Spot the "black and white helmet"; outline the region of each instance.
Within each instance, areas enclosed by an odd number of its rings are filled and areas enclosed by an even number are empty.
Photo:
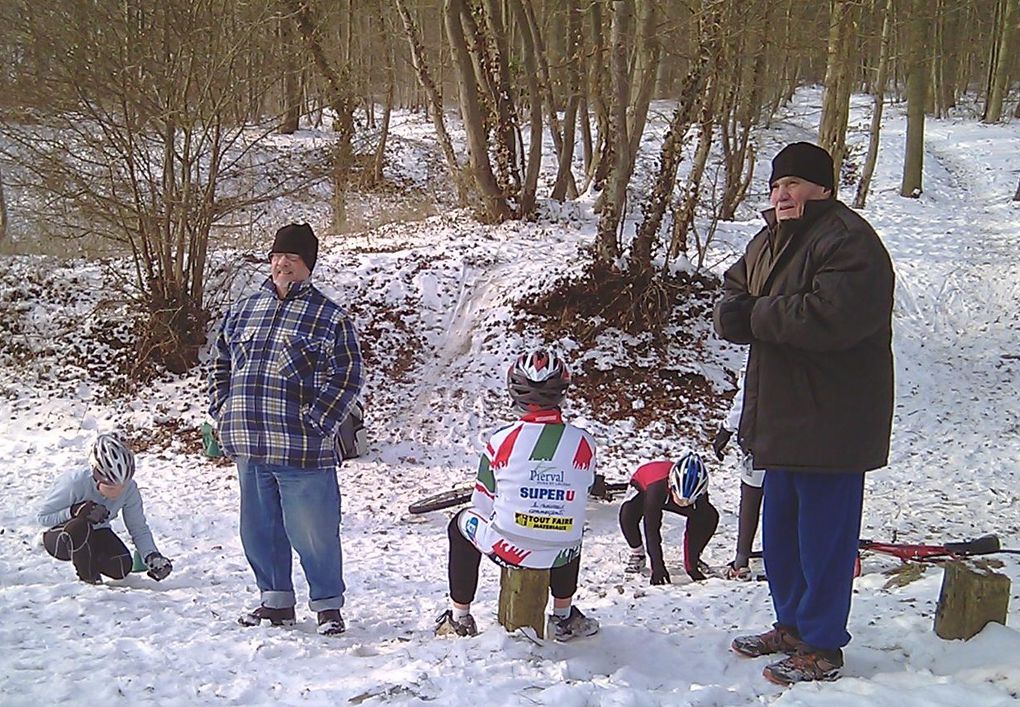
[[[707,491],[709,480],[708,472],[701,456],[693,451],[689,451],[673,464],[669,476],[669,485],[671,490],[682,505],[693,505],[701,495]]]
[[[135,471],[135,457],[130,448],[116,436],[112,434],[105,433],[98,436],[92,445],[89,455],[90,465],[94,476],[98,481],[113,485],[120,485],[128,482],[132,478]]]
[[[515,405],[521,412],[555,408],[560,406],[571,383],[571,374],[565,358],[558,352],[552,349],[537,349],[528,353],[520,355],[507,371],[507,388]]]

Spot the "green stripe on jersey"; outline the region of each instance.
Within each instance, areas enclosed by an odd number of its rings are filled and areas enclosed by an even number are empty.
[[[565,425],[546,424],[541,432],[530,457],[530,461],[552,461],[559,443],[565,430]]]
[[[495,493],[495,482],[494,475],[490,468],[490,464],[488,458],[482,453],[480,460],[477,477],[478,482],[482,484],[490,493]]]

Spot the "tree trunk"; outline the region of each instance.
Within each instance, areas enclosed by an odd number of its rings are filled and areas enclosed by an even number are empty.
[[[609,71],[606,65],[606,53],[601,2],[591,2],[589,16],[593,46],[588,73],[590,86],[586,103],[595,116],[596,131],[596,142],[592,150],[591,160],[587,164],[585,184],[581,191],[586,191],[593,183],[595,190],[601,190],[611,166],[612,157],[609,136],[610,131],[609,102],[606,95],[605,84],[605,76]]]
[[[1005,0],[1002,22],[998,29],[999,35],[997,39],[998,48],[996,52],[994,65],[991,69],[993,73],[983,119],[984,123],[997,123],[1001,119],[1003,104],[1007,91],[1007,80],[1011,67],[1011,41],[1018,18],[1018,7],[1020,0]]]
[[[859,209],[865,206],[872,178],[877,161],[881,123],[884,104],[884,93],[887,81],[888,64],[891,35],[892,0],[886,0],[882,10],[883,15],[881,40],[876,78],[873,87],[873,109],[869,135],[869,143],[868,150],[854,202],[854,207]]]
[[[385,162],[385,151],[395,93],[395,71],[393,46],[389,39],[391,33],[381,9],[378,7],[377,17],[380,30],[378,40],[384,44],[385,59],[386,97],[382,122],[379,133],[379,138],[373,164],[372,178],[374,183],[381,183],[383,178],[383,169]]]
[[[498,185],[489,160],[487,139],[484,117],[480,103],[474,69],[467,47],[461,18],[466,11],[463,0],[445,0],[444,7],[445,28],[456,68],[462,117],[467,138],[471,173],[483,202],[484,218],[491,222],[500,222],[510,217],[511,213],[504,194]]]
[[[445,126],[442,98],[429,70],[427,55],[417,27],[407,8],[406,0],[394,0],[402,21],[410,49],[412,61],[418,82],[426,97],[438,140],[457,190],[459,203],[467,206],[468,196],[464,176],[454,150],[450,136]]]
[[[909,9],[909,50],[907,84],[907,120],[906,145],[900,196],[916,198],[922,193],[922,177],[924,150],[924,110],[926,99],[929,73],[925,61],[927,26],[925,19],[925,8],[926,0],[910,0]]]
[[[1018,183],[1017,189],[1014,195],[1013,200],[1014,201],[1016,201],[1020,202],[1020,183]]]
[[[577,195],[577,189],[572,170],[576,126],[581,93],[579,67],[582,48],[581,15],[575,0],[570,0],[566,3],[567,21],[567,50],[566,63],[567,89],[568,93],[563,125],[562,143],[558,153],[558,163],[557,176],[551,194],[552,198],[562,202],[566,198],[574,199]],[[586,136],[586,164],[590,157],[590,129]],[[583,119],[587,128],[587,116],[585,112]]]
[[[7,239],[8,220],[8,216],[3,185],[2,169],[0,172],[0,243]]]
[[[629,144],[628,148],[629,172],[632,173],[647,119],[647,115],[659,67],[661,52],[657,31],[656,0],[641,0],[641,14],[639,20],[635,74],[639,77],[638,86],[628,113],[630,117],[628,127]]]
[[[600,211],[595,244],[596,256],[607,265],[613,266],[620,253],[620,246],[617,232],[623,215],[627,186],[629,178],[628,169],[630,165],[627,114],[630,90],[628,59],[628,45],[633,14],[632,0],[613,0],[613,12],[610,42],[610,59],[611,91],[607,145],[611,162],[606,182],[606,187],[599,200]]]
[[[532,214],[534,210],[538,178],[541,164],[543,131],[541,90],[539,85],[535,38],[525,10],[520,0],[510,0],[513,11],[516,15],[522,42],[526,83],[528,87],[530,128],[529,147],[525,176],[519,199],[520,208],[519,213],[522,217]]]
[[[296,46],[293,24],[293,19],[289,17],[281,17],[279,21],[279,35],[282,46],[286,48],[282,53],[283,57],[283,99],[284,103],[279,133],[289,135],[294,133],[298,130],[302,104],[301,85],[300,79],[301,71],[299,64],[291,48]]]
[[[659,166],[652,189],[643,206],[643,219],[638,228],[632,251],[631,270],[636,274],[652,271],[651,254],[666,207],[671,199],[685,136],[696,115],[703,99],[705,70],[710,58],[715,56],[719,27],[718,2],[711,11],[707,2],[703,4],[705,16],[700,23],[699,53],[682,84],[679,99],[661,148]]]
[[[828,42],[828,53],[822,114],[819,130],[819,144],[832,155],[837,189],[842,165],[846,152],[846,134],[849,112],[849,101],[853,78],[851,71],[853,40],[856,33],[859,0],[832,0]]]
[[[585,174],[590,174],[594,172],[592,165],[594,161],[593,141],[592,136],[590,118],[588,108],[588,99],[582,94],[579,106],[579,116],[581,131],[582,153],[582,158]]]
[[[697,147],[684,189],[681,193],[673,213],[674,217],[670,246],[668,252],[668,260],[673,260],[681,254],[687,254],[687,235],[693,223],[700,196],[701,184],[713,140],[715,125],[714,114],[719,81],[718,72],[718,64],[714,63],[712,72],[707,81],[701,110],[702,114]]]
[[[985,564],[968,560],[949,560],[944,565],[944,575],[934,621],[934,631],[940,638],[948,640],[969,639],[978,633],[990,622],[1006,625],[1011,583],[1008,576],[993,571]]]
[[[486,25],[484,30],[476,24],[476,50],[484,60],[480,65],[488,67],[491,77],[489,83],[492,101],[496,108],[496,141],[495,152],[497,173],[504,191],[511,194],[519,194],[521,187],[521,162],[524,158],[517,150],[518,125],[509,73],[509,52],[506,31],[502,18],[501,0],[484,0]],[[472,15],[465,4],[462,17],[465,23],[471,24]]]
[[[337,151],[334,159],[333,176],[334,197],[333,208],[333,229],[339,231],[346,225],[346,193],[353,163],[354,110],[356,101],[350,89],[351,83],[347,66],[334,67],[328,59],[316,30],[317,22],[312,16],[306,0],[286,0],[287,7],[296,19],[301,34],[326,85],[327,100],[335,112],[334,130],[338,133]]]
[[[498,603],[498,621],[509,633],[523,627],[532,627],[540,639],[545,637],[545,608],[548,602],[550,570],[514,569],[501,568],[500,589]]]

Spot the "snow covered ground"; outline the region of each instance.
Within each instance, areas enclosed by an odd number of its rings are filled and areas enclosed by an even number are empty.
[[[141,574],[95,587],[78,583],[70,566],[50,559],[40,547],[34,512],[56,473],[83,462],[84,448],[94,432],[127,421],[137,427],[174,417],[200,424],[206,402],[198,373],[156,383],[127,406],[110,407],[85,383],[46,387],[37,372],[6,369],[0,419],[0,702],[11,706],[123,700],[130,704],[255,704],[630,705],[1013,705],[1020,693],[1020,561],[1004,554],[1002,571],[1014,581],[1008,626],[991,625],[969,642],[942,642],[931,629],[942,572],[931,566],[906,586],[887,585],[896,560],[867,555],[855,591],[844,677],[836,683],[778,688],[760,677],[767,659],[743,660],[727,649],[736,632],[766,628],[773,618],[766,583],[681,582],[682,569],[673,567],[674,585],[659,587],[622,573],[626,550],[616,524],[617,504],[592,501],[577,604],[603,624],[601,633],[583,642],[539,645],[504,632],[495,620],[498,571],[485,564],[474,613],[482,633],[474,639],[433,639],[432,619],[445,604],[447,511],[412,517],[404,511],[412,499],[468,481],[482,437],[507,417],[500,374],[514,351],[540,341],[536,333],[513,331],[508,303],[551,282],[550,272],[569,272],[576,249],[594,234],[589,201],[547,207],[539,222],[483,228],[456,212],[351,237],[325,238],[316,275],[356,316],[363,338],[385,365],[370,373],[372,452],[341,469],[348,633],[337,639],[320,638],[303,604],[294,629],[241,628],[234,618],[258,599],[237,535],[237,486],[233,468],[198,457],[184,442],[139,459],[138,477],[158,546],[175,561],[175,572],[159,585]],[[864,214],[884,237],[898,275],[895,318],[897,398],[891,465],[868,476],[863,532],[870,537],[914,542],[956,540],[995,531],[1005,547],[1020,548],[1020,271],[1014,251],[1020,236],[1020,205],[1010,202],[1018,176],[1020,125],[986,126],[964,119],[928,120],[924,193],[917,201],[898,197],[906,121],[894,105],[888,111],[872,194]],[[717,421],[708,410],[680,440],[631,423],[597,420],[577,405],[575,418],[602,440],[600,464],[610,478],[624,478],[635,462],[675,454],[685,444],[702,444]],[[809,89],[760,140],[757,196],[763,206],[767,159],[786,141],[814,138],[820,94]],[[737,459],[713,468],[712,493],[723,519],[705,559],[718,566],[731,559],[736,525]],[[723,393],[740,351],[715,341],[694,366]],[[720,272],[759,226],[752,220],[723,225],[709,261]],[[576,360],[608,361],[629,339],[615,335],[591,351],[561,340]],[[860,154],[868,117],[865,98],[856,99],[850,138]],[[681,520],[667,519],[667,562],[680,565]],[[258,276],[252,271],[234,283],[235,294]],[[99,275],[74,265],[79,284]],[[305,589],[299,570],[294,574],[299,598]],[[40,261],[20,259],[16,267],[39,267]],[[40,323],[56,315],[38,310]]]

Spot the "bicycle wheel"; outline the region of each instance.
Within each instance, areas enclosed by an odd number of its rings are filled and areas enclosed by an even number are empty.
[[[409,505],[408,512],[412,514],[420,514],[453,507],[468,502],[471,498],[473,487],[467,487],[450,490],[429,496],[419,500]]]

